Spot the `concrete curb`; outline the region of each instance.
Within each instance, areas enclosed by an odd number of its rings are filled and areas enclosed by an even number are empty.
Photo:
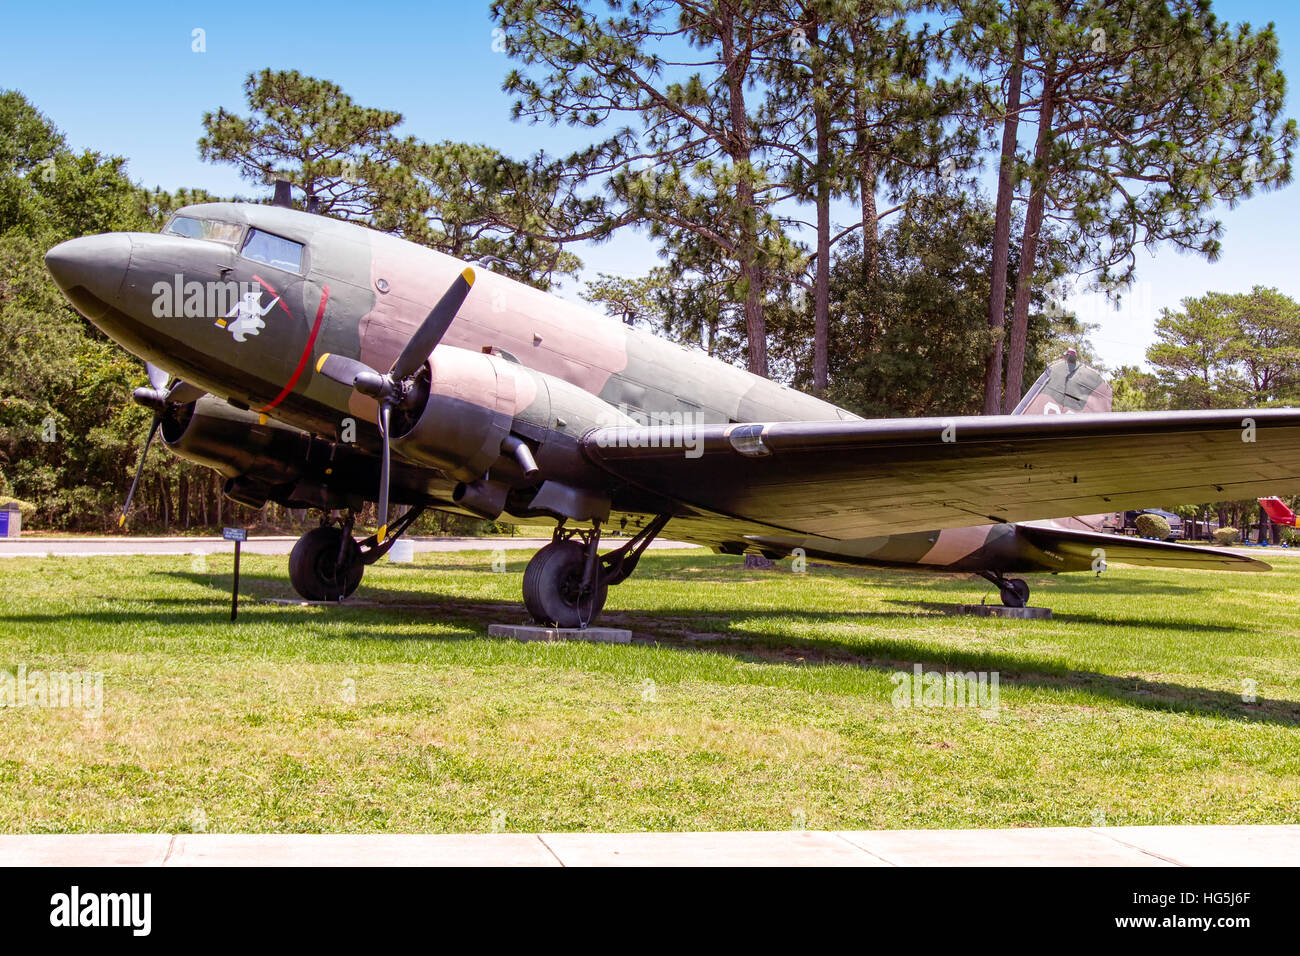
[[[1159,826],[969,830],[824,831],[737,831],[670,833],[441,834],[343,834],[305,835],[213,834],[86,834],[0,835],[0,866],[354,866],[358,865],[559,866],[1293,866],[1300,862],[1300,825],[1267,826]]]

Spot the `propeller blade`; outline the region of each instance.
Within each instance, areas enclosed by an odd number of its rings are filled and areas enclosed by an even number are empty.
[[[386,535],[389,501],[390,442],[389,441],[391,405],[387,402],[380,402],[377,421],[381,438],[382,452],[377,513],[380,524],[375,541],[382,543]]]
[[[374,375],[378,374],[369,366],[357,360],[333,353],[324,353],[317,362],[316,371],[335,381],[348,386],[353,387],[358,376],[367,373]]]
[[[151,387],[159,391],[165,391],[170,377],[168,373],[151,363],[146,362],[146,371]]]
[[[134,478],[129,490],[119,521],[119,527],[124,526],[139,481],[141,477],[151,443],[162,421],[162,415],[155,414],[140,458]]]
[[[415,374],[438,344],[451,324],[473,285],[475,276],[472,268],[467,267],[457,278],[434,307],[409,341],[391,368],[390,377],[398,382]]]
[[[206,393],[204,389],[177,379],[167,394],[167,403],[172,404],[185,404],[196,401]]]

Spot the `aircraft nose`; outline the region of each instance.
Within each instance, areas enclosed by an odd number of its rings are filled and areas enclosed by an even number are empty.
[[[46,267],[67,297],[83,313],[103,312],[106,306],[117,298],[131,257],[132,243],[129,235],[121,233],[109,233],[72,239],[55,246],[45,256]]]

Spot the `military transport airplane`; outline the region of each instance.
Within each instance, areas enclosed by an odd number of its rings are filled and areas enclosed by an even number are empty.
[[[661,532],[726,553],[787,557],[800,548],[809,558],[846,564],[979,573],[994,583],[1009,606],[1024,605],[1030,589],[1013,573],[1099,570],[1107,562],[1264,571],[1268,565],[1227,552],[1102,535],[1088,519],[1053,518],[1149,505],[1251,497],[1266,491],[1300,491],[1300,410],[1109,413],[1109,388],[1095,371],[1069,357],[1052,364],[1012,416],[870,420],[493,273],[476,274],[465,262],[361,226],[287,208],[285,188],[274,205],[212,203],[177,210],[160,234],[105,234],[74,239],[49,250],[46,266],[77,311],[147,364],[151,385],[135,397],[155,412],[152,428],[173,452],[222,473],[228,497],[256,508],[268,501],[321,510],[321,525],[301,537],[290,558],[291,583],[305,599],[339,600],[356,590],[363,572],[428,508],[503,520],[555,519],[554,540],[531,559],[523,578],[524,605],[538,622],[584,627],[598,616],[609,588],[631,574],[647,544]],[[366,501],[377,501],[378,531],[356,541],[353,520]],[[601,532],[613,528],[631,535],[619,548],[600,553]],[[409,506],[391,524],[390,504]]]

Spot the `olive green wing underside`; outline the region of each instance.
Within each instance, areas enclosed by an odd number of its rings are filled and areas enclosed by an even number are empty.
[[[1129,508],[1235,499],[1300,492],[1300,410],[1270,409],[1242,411],[1159,412],[776,423],[689,427],[599,428],[585,434],[582,447],[591,460],[626,482],[693,507],[792,531],[840,539],[1104,512]]]

